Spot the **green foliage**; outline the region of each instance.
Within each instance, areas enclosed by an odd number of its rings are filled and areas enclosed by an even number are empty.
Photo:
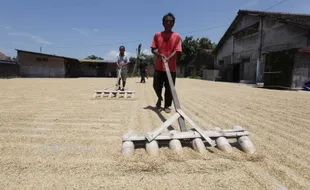
[[[134,63],[133,74],[132,74],[133,76],[138,75],[139,75],[139,73],[137,67],[142,63],[150,64],[154,65],[155,63],[155,56],[153,55],[149,55],[142,52],[141,51],[142,44],[139,44],[137,50],[136,49],[137,53],[137,57],[130,57],[130,63]]]
[[[185,74],[185,77],[189,76],[195,78],[202,77],[202,73],[203,73],[202,69],[205,68],[212,69],[214,66],[213,61],[213,57],[210,52],[204,50],[213,50],[216,46],[216,44],[205,37],[195,39],[193,36],[186,36],[182,41],[182,52],[178,58],[178,63],[181,67],[181,71]],[[137,57],[130,57],[130,63],[134,64],[133,72],[133,76],[138,74],[137,67],[141,63],[145,63],[155,65],[156,56],[144,54],[141,50],[142,45],[140,43],[136,49],[137,53]]]
[[[215,48],[216,44],[211,42],[208,38],[202,37],[204,38],[200,38],[194,39],[193,36],[186,36],[182,42],[182,49],[183,51],[181,55],[179,56],[178,60],[182,70],[185,70],[185,76],[190,76],[195,77],[202,76],[202,67],[213,67],[211,66],[207,66],[209,65],[213,65],[213,59],[211,54],[200,50],[207,49],[211,50]]]
[[[90,55],[85,59],[90,60],[105,60],[101,57],[99,57],[94,55]]]
[[[141,61],[148,64],[154,65],[156,60],[156,57],[153,55],[142,54],[141,57]]]
[[[183,66],[187,65],[190,61],[194,59],[198,51],[199,47],[198,41],[196,40],[191,36],[190,37],[186,36],[184,40],[182,42],[182,53],[180,57],[179,58],[179,63]]]

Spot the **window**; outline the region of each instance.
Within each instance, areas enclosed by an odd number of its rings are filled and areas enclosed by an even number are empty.
[[[255,23],[255,24],[248,27],[234,34],[235,38],[235,39],[239,39],[253,35],[259,32],[259,30],[260,22],[259,22]]]

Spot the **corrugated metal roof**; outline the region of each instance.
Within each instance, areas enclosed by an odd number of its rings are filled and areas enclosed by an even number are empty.
[[[14,49],[19,52],[23,52],[31,54],[43,55],[46,56],[60,58],[70,59],[79,60],[75,58],[62,56],[53,54],[49,54],[37,52],[28,51],[24,50]]]
[[[267,16],[276,19],[289,22],[290,23],[299,24],[297,25],[303,26],[310,27],[310,14],[288,13],[290,12],[271,12],[267,11],[249,10],[239,10],[238,14],[243,14],[241,13],[249,14],[253,14],[261,16]]]

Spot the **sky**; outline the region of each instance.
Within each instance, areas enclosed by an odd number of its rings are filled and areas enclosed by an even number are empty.
[[[53,54],[69,57],[79,58],[85,58],[89,55],[94,55],[102,57],[106,60],[114,61],[116,57],[120,45],[125,45],[128,56],[136,56],[136,49],[141,42],[143,52],[147,54],[150,53],[150,45],[153,37],[156,32],[163,30],[161,21],[163,16],[169,12],[173,13],[176,18],[175,26],[173,30],[179,33],[183,39],[186,36],[192,36],[195,38],[207,37],[213,42],[217,43],[225,32],[235,17],[239,9],[261,10],[265,10],[282,1],[280,0],[186,0],[159,0],[155,1],[129,0],[40,0],[1,0],[0,23],[0,52],[12,57],[16,56],[16,49],[39,52],[42,46],[42,53]],[[271,11],[290,12],[310,14],[310,0],[288,0],[268,10]]]

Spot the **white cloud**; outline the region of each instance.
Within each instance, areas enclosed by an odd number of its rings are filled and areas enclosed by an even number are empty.
[[[72,28],[72,30],[76,31],[82,35],[88,35],[88,32],[84,29],[76,28]]]
[[[85,36],[89,35],[89,33],[94,32],[99,32],[99,29],[89,29],[77,28],[73,28],[71,29],[77,32],[82,35],[86,35]]]
[[[116,58],[119,53],[120,52],[116,50],[112,50],[110,51],[103,56],[104,60],[109,61],[116,61]],[[149,49],[145,49],[140,52],[147,55],[152,55],[152,53]],[[129,57],[135,57],[137,56],[136,53],[126,52],[125,51],[125,55],[127,55]]]
[[[148,55],[152,55],[152,53],[150,49],[145,49],[141,51],[143,52],[141,53]]]
[[[10,29],[12,28],[9,26],[4,25],[0,25],[1,28]]]
[[[104,60],[109,61],[116,61],[117,56],[119,53],[119,51],[113,50],[110,51],[106,54],[103,56]],[[135,57],[135,55],[129,52],[125,52],[125,56],[126,55],[129,57]]]
[[[21,41],[12,41],[11,44],[15,46],[27,46],[31,45],[31,44]]]
[[[8,33],[8,35],[17,36],[29,38],[40,44],[49,45],[53,44],[52,43],[39,36],[33,35],[28,33],[22,32],[11,32],[13,33]]]

